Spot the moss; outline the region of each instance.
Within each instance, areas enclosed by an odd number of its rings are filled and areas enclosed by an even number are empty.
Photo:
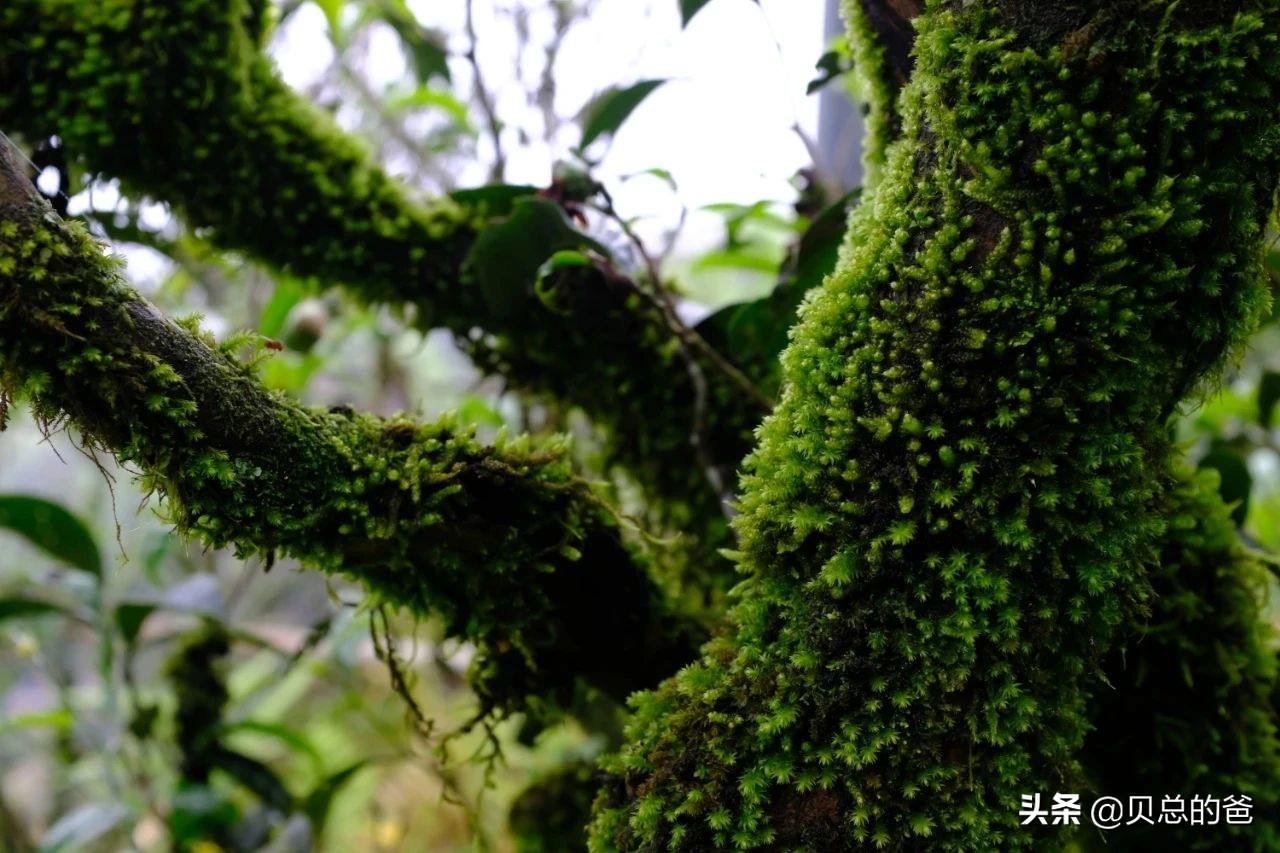
[[[504,294],[498,311],[475,280],[467,260],[478,230],[494,218],[481,201],[413,200],[325,115],[285,86],[258,47],[264,4],[245,0],[13,0],[0,7],[0,127],[38,139],[57,133],[73,160],[90,171],[117,177],[129,193],[163,199],[216,246],[242,252],[295,275],[344,284],[366,301],[412,306],[418,324],[451,328],[484,366],[531,390],[581,407],[610,435],[610,459],[644,487],[667,529],[688,532],[695,551],[680,570],[691,582],[723,586],[733,569],[714,554],[728,535],[721,504],[690,444],[696,394],[675,338],[659,311],[640,298],[630,283],[600,275],[569,276],[541,297],[530,280]],[[745,453],[762,412],[708,362],[701,365],[710,385],[705,407],[710,423],[704,441],[715,465],[731,473]]]
[[[847,25],[858,87],[858,97],[864,103],[866,114],[862,153],[864,176],[863,192],[867,195],[878,184],[883,172],[887,147],[901,130],[901,118],[897,111],[897,95],[905,79],[892,69],[886,55],[892,42],[899,52],[909,55],[910,38],[892,40],[889,24],[885,23],[885,34],[878,30],[869,15],[867,3],[862,0],[842,0],[841,11]],[[910,24],[895,17],[890,19],[909,34]],[[901,56],[898,61],[904,66],[909,65],[909,56]],[[899,72],[909,71],[909,67],[902,67]],[[893,13],[881,12],[884,18]]]
[[[869,208],[856,215],[841,266],[806,303],[784,359],[784,395],[750,459],[738,524],[745,572],[729,634],[706,646],[702,660],[634,702],[629,745],[610,763],[615,776],[599,797],[591,838],[595,850],[809,849],[1053,849],[1069,841],[1061,831],[1028,832],[1017,824],[1020,793],[1085,789],[1080,759],[1100,667],[1128,626],[1143,621],[1175,490],[1166,417],[1237,351],[1268,302],[1257,255],[1276,184],[1280,90],[1280,4],[1254,1],[1244,10],[1182,10],[1174,3],[1080,4],[1075,29],[1027,26],[1021,4],[937,1],[919,18],[916,69],[901,101],[903,128]]]
[[[245,556],[291,554],[310,567],[359,579],[380,598],[441,619],[448,634],[477,644],[473,681],[487,712],[520,710],[530,695],[565,701],[579,677],[617,699],[671,671],[691,654],[695,628],[672,613],[648,575],[648,559],[625,541],[614,514],[572,470],[563,440],[533,443],[525,436],[485,446],[450,419],[431,424],[304,407],[264,389],[248,366],[161,315],[121,282],[117,268],[79,226],[61,224],[41,205],[6,206],[0,192],[0,385],[16,399],[28,401],[45,424],[58,425],[69,419],[92,445],[107,449],[164,496],[164,510],[180,532]]]
[[[1179,466],[1165,512],[1168,523],[1158,570],[1152,575],[1153,609],[1136,640],[1110,654],[1105,666],[1107,688],[1096,691],[1089,712],[1095,730],[1088,736],[1082,758],[1092,790],[1103,796],[1152,796],[1157,803],[1167,794],[1249,795],[1254,819],[1249,825],[1167,825],[1133,828],[1107,834],[1108,850],[1147,850],[1170,845],[1182,850],[1280,850],[1280,709],[1272,695],[1278,686],[1275,631],[1258,612],[1270,579],[1267,569],[1242,548],[1229,512],[1218,496],[1216,471],[1194,473]]]

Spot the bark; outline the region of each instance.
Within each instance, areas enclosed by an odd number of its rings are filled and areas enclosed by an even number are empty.
[[[250,368],[197,331],[165,318],[124,283],[115,264],[78,225],[60,222],[6,155],[0,157],[0,373],[4,396],[31,403],[38,417],[48,426],[74,425],[91,447],[109,451],[164,497],[164,510],[180,532],[242,555],[289,553],[310,567],[358,579],[379,598],[443,620],[448,635],[476,643],[479,654],[471,675],[486,712],[524,709],[531,697],[568,703],[579,677],[617,700],[672,671],[692,655],[699,631],[672,612],[648,574],[649,560],[626,542],[615,515],[571,469],[562,441],[533,446],[526,437],[485,447],[449,419],[432,425],[303,407],[263,388]]]

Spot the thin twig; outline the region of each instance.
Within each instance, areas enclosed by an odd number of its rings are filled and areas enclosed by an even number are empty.
[[[696,350],[767,413],[772,410],[772,402],[755,387],[746,376],[706,342],[698,332],[684,323],[678,315],[672,294],[664,285],[658,265],[630,224],[619,215],[607,190],[600,186],[599,193],[605,203],[593,205],[595,209],[617,224],[635,249],[645,268],[653,292],[636,287],[637,291],[657,309],[668,329],[676,338],[694,394],[693,415],[690,436],[690,442],[709,483],[722,500],[722,505],[727,515],[733,495],[720,469],[714,462],[706,439],[707,427],[708,385],[702,364],[694,354]]]
[[[803,130],[799,117],[800,113],[799,106],[789,85],[784,85],[784,89],[787,93],[786,98],[792,117],[792,122],[789,129],[794,132],[804,146],[810,158],[815,165],[821,163],[821,151],[816,141]],[[772,21],[763,4],[757,3],[758,10],[774,49],[781,78],[788,83],[785,52]]]
[[[497,116],[492,97],[486,86],[476,51],[477,45],[477,37],[474,22],[474,0],[466,0],[465,11],[465,25],[469,43],[468,49],[464,56],[472,68],[475,88],[474,94],[484,115],[488,131],[494,147],[494,161],[490,168],[489,179],[490,183],[500,183],[504,180],[506,161],[501,139],[501,125]]]
[[[617,224],[637,251],[652,282],[654,289],[666,311],[672,324],[670,330],[689,346],[711,362],[714,367],[749,397],[766,414],[772,411],[773,402],[764,394],[733,364],[714,348],[694,329],[685,324],[676,313],[673,299],[669,291],[663,286],[657,263],[629,223],[618,214],[608,193],[602,188],[599,193],[605,200],[605,205],[593,205],[595,209]]]

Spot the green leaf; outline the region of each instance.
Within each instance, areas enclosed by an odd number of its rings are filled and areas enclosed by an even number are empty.
[[[652,92],[665,83],[666,79],[654,79],[637,83],[625,88],[611,88],[597,96],[585,110],[584,117],[582,139],[579,149],[584,150],[600,137],[615,134],[632,113]]]
[[[1219,491],[1223,501],[1232,507],[1231,516],[1237,527],[1243,526],[1247,516],[1252,484],[1252,479],[1245,460],[1240,452],[1225,443],[1215,443],[1197,466],[1201,469],[1211,468],[1217,471],[1220,478]]]
[[[96,802],[83,805],[73,810],[56,821],[46,832],[38,849],[40,853],[85,850],[92,843],[124,823],[130,814],[124,805],[114,802]]]
[[[239,810],[229,798],[206,786],[179,783],[171,795],[168,828],[173,840],[175,850],[188,850],[191,842],[224,834],[239,821]]]
[[[468,265],[475,275],[489,308],[497,317],[509,319],[526,309],[528,297],[532,294],[541,265],[558,250],[591,247],[607,255],[603,247],[572,227],[561,208],[553,202],[537,198],[520,198],[515,201],[512,215],[485,227],[477,237],[468,256]]]
[[[540,279],[552,274],[558,270],[570,267],[585,267],[592,266],[591,260],[581,252],[573,249],[558,250],[539,268],[538,277]]]
[[[704,254],[697,259],[692,266],[693,270],[698,271],[710,269],[734,269],[770,273],[775,273],[778,267],[778,255],[756,247],[747,246],[728,250],[715,250]]]
[[[293,307],[306,297],[306,290],[302,285],[282,276],[277,278],[273,292],[271,297],[263,308],[259,318],[258,331],[267,338],[280,338],[284,327],[285,321]]]
[[[777,359],[788,340],[788,331],[795,321],[797,309],[806,292],[820,284],[825,276],[834,268],[844,233],[847,216],[861,194],[856,189],[826,209],[812,221],[779,271],[780,281],[769,295],[757,300],[729,305],[710,315],[697,325],[697,330],[711,346],[724,353],[756,380],[767,393],[771,393],[777,380]],[[732,219],[761,215],[754,205],[737,211],[723,210]]]
[[[315,0],[316,4],[323,12],[328,22],[332,39],[337,42],[341,31],[341,15],[346,5],[345,0]]]
[[[1274,409],[1277,402],[1280,402],[1280,373],[1269,371],[1264,373],[1260,381],[1258,396],[1259,416],[1259,421],[1263,426],[1268,428],[1272,425]]]
[[[75,715],[67,708],[49,710],[19,715],[0,722],[0,733],[33,728],[50,728],[60,731],[69,732],[73,727],[75,720]]]
[[[389,99],[386,105],[393,113],[413,109],[433,108],[442,111],[468,135],[476,136],[476,131],[471,123],[467,105],[462,102],[450,92],[429,87],[424,85],[411,92]]]
[[[727,235],[727,243],[731,247],[746,241],[743,236],[744,227],[749,224],[765,229],[791,234],[798,230],[797,223],[773,211],[770,202],[762,200],[749,205],[733,203],[715,203],[706,205],[701,209],[724,216]]]
[[[117,606],[115,613],[117,628],[127,645],[132,645],[136,640],[142,625],[148,616],[157,609],[156,605],[145,603],[126,602]]]
[[[665,183],[673,192],[678,192],[678,186],[673,174],[669,170],[658,167],[652,167],[624,176],[622,180],[629,180],[643,176],[650,176],[658,179]]]
[[[224,724],[217,729],[221,737],[229,737],[241,731],[273,738],[293,751],[306,757],[318,776],[323,770],[324,762],[319,752],[304,735],[281,724],[255,720],[243,720],[237,722]]]
[[[537,196],[538,190],[535,186],[495,184],[475,188],[460,190],[449,194],[449,198],[463,207],[474,210],[485,216],[494,217],[510,216],[518,199]]]
[[[468,395],[463,398],[458,407],[457,414],[459,421],[465,424],[473,424],[494,427],[501,427],[506,423],[502,414],[481,398],[473,395]]]
[[[21,495],[0,495],[0,528],[8,528],[27,538],[31,543],[55,558],[100,578],[102,570],[101,558],[95,541],[87,526],[63,507],[41,498]]]
[[[426,83],[435,76],[447,81],[452,81],[447,61],[448,55],[442,35],[422,25],[403,0],[383,0],[381,16],[396,32],[405,48],[419,82]]]
[[[226,749],[219,749],[215,755],[212,762],[215,767],[229,775],[246,788],[254,793],[267,805],[283,813],[289,813],[293,806],[293,797],[273,770],[264,763],[245,755]]]
[[[809,82],[806,88],[806,94],[811,95],[819,91],[835,79],[852,70],[852,60],[847,49],[838,47],[823,54],[815,65],[816,75],[814,79]]]
[[[67,615],[67,611],[60,605],[47,601],[22,597],[0,598],[0,621],[11,619],[52,614]]]
[[[689,22],[710,0],[680,0],[681,23],[682,27],[687,26]]]
[[[373,762],[366,760],[361,760],[330,776],[317,786],[306,799],[303,810],[310,820],[318,837],[322,833],[334,798],[347,783],[361,770]]]

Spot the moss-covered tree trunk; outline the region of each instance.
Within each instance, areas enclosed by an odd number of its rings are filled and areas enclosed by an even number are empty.
[[[1256,257],[1280,167],[1280,1],[847,0],[860,65],[874,85],[870,194],[854,219],[839,269],[808,302],[785,359],[786,394],[748,465],[738,529],[746,581],[728,628],[693,667],[637,700],[630,745],[614,761],[591,834],[596,850],[940,848],[966,850],[1062,845],[1067,832],[1018,826],[1021,794],[1243,793],[1256,799],[1248,838],[1227,838],[1233,827],[1160,827],[1156,836],[1115,835],[1113,846],[1280,847],[1275,661],[1255,613],[1258,566],[1242,549],[1212,485],[1187,473],[1169,439],[1168,416],[1240,346],[1267,300]],[[94,242],[48,215],[11,167],[0,171],[0,392],[21,394],[47,423],[69,418],[90,441],[143,470],[183,532],[245,552],[294,554],[313,567],[358,577],[383,598],[442,616],[450,632],[480,647],[473,680],[488,710],[503,713],[568,699],[582,680],[617,698],[668,675],[691,656],[698,629],[674,613],[611,511],[569,467],[560,444],[483,446],[454,426],[305,408],[265,391],[246,367],[198,334],[164,319],[125,285]],[[408,198],[326,120],[282,85],[258,49],[260,4],[240,0],[19,0],[0,7],[0,127],[62,136],[77,157],[171,203],[221,245],[299,273],[341,279],[370,301],[406,304],[462,334],[484,329],[473,350],[488,369],[583,408],[612,434],[614,456],[646,487],[657,517],[698,531],[691,579],[711,589],[723,584],[708,556],[724,541],[724,522],[703,469],[733,467],[761,405],[710,361],[690,357],[683,334],[635,286],[606,268],[555,285],[551,308],[527,281],[508,294],[521,308],[496,310],[470,255],[493,214],[459,197],[423,205]],[[567,810],[526,796],[520,826],[571,831]],[[576,768],[552,780],[578,810],[591,774]],[[706,436],[690,442],[690,423],[705,420]]]
[[[1088,790],[1081,754],[1107,654],[1148,613],[1152,572],[1163,558],[1188,579],[1187,549],[1234,559],[1222,516],[1178,475],[1166,421],[1176,406],[1240,346],[1268,301],[1257,258],[1280,167],[1280,3],[945,2],[934,0],[916,22],[915,67],[899,101],[900,139],[889,149],[883,179],[855,218],[840,268],[806,304],[784,360],[786,389],[750,460],[738,525],[746,580],[727,635],[708,646],[700,662],[636,702],[631,745],[614,761],[615,780],[601,795],[592,837],[595,849],[998,849],[1063,845],[1070,831],[1019,827],[1020,795]],[[1243,646],[1257,653],[1255,630],[1245,628]]]

